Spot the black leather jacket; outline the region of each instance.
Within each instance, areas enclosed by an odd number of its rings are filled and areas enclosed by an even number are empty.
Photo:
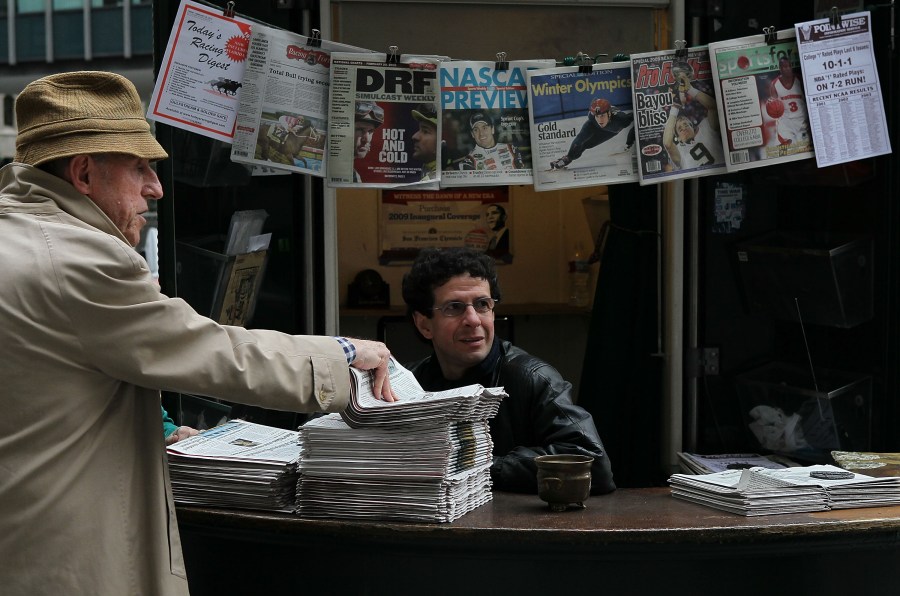
[[[489,421],[494,453],[491,476],[494,488],[506,491],[537,493],[535,456],[547,454],[577,454],[593,456],[591,494],[603,494],[615,490],[610,463],[590,413],[572,402],[572,386],[552,366],[505,341],[496,340],[488,357],[479,366],[469,370],[464,378],[451,381],[444,378],[435,355],[407,366],[425,390],[436,391],[477,383],[487,387],[503,386],[509,396],[501,402],[497,416]]]

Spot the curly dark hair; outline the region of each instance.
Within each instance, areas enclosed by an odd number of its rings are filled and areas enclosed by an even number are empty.
[[[410,271],[404,275],[402,283],[402,296],[407,306],[407,313],[411,316],[413,312],[419,312],[429,318],[433,317],[434,297],[434,290],[448,282],[453,277],[468,274],[472,277],[486,280],[489,284],[492,298],[499,301],[501,297],[495,266],[494,259],[483,252],[468,248],[426,248],[421,250],[415,260]]]

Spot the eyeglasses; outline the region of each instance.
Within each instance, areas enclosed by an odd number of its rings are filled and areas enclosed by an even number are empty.
[[[489,297],[477,298],[471,303],[466,303],[459,301],[449,301],[440,306],[432,308],[440,311],[446,317],[457,317],[463,315],[469,306],[472,306],[476,313],[481,314],[486,314],[492,311],[495,305],[500,300],[495,300]]]

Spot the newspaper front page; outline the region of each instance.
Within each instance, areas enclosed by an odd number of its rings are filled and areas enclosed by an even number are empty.
[[[555,60],[523,60],[509,62],[498,68],[497,62],[481,61],[456,61],[442,63],[440,69],[440,101],[443,125],[442,138],[442,187],[529,184],[533,182],[526,71],[530,69],[549,68],[555,65]]]
[[[631,56],[633,101],[638,148],[639,176],[642,185],[684,178],[726,173],[709,53],[706,47],[688,48],[686,55],[680,57],[674,49]]]
[[[535,190],[539,191],[638,181],[631,85],[631,68],[629,62],[593,64],[587,72],[577,66],[528,71],[528,94]]]
[[[796,24],[803,77],[808,89],[807,102],[818,167],[822,167],[891,153],[890,138],[873,47],[871,13],[867,11],[843,15],[835,25],[827,19]]]
[[[804,90],[800,75],[800,61],[793,29],[776,32],[773,43],[767,43],[765,34],[711,43],[709,49],[717,92],[720,99],[719,119],[728,172],[811,158],[814,153]]]
[[[250,22],[239,17],[225,17],[219,9],[187,0],[181,1],[165,51],[146,116],[150,119],[228,143],[233,139],[247,53],[252,26]]]
[[[335,51],[365,52],[363,49],[318,39],[312,45],[307,37],[255,23],[251,37],[231,155],[233,161],[324,177],[326,170],[327,123],[330,79],[330,54]]]
[[[394,188],[412,186],[425,189],[437,189],[441,173],[438,167],[438,141],[440,137],[440,121],[437,114],[437,65],[447,57],[432,56],[372,54],[336,52],[331,55],[331,93],[328,124],[328,184],[332,187]]]

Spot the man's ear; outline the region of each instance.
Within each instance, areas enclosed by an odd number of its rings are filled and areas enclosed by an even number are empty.
[[[90,195],[92,188],[91,179],[94,173],[93,162],[88,155],[76,155],[70,159],[66,168],[65,172],[67,179],[75,188],[80,193],[86,195]]]
[[[432,326],[433,319],[427,317],[421,313],[417,312],[413,312],[413,321],[418,331],[424,338],[429,340],[433,339]]]

